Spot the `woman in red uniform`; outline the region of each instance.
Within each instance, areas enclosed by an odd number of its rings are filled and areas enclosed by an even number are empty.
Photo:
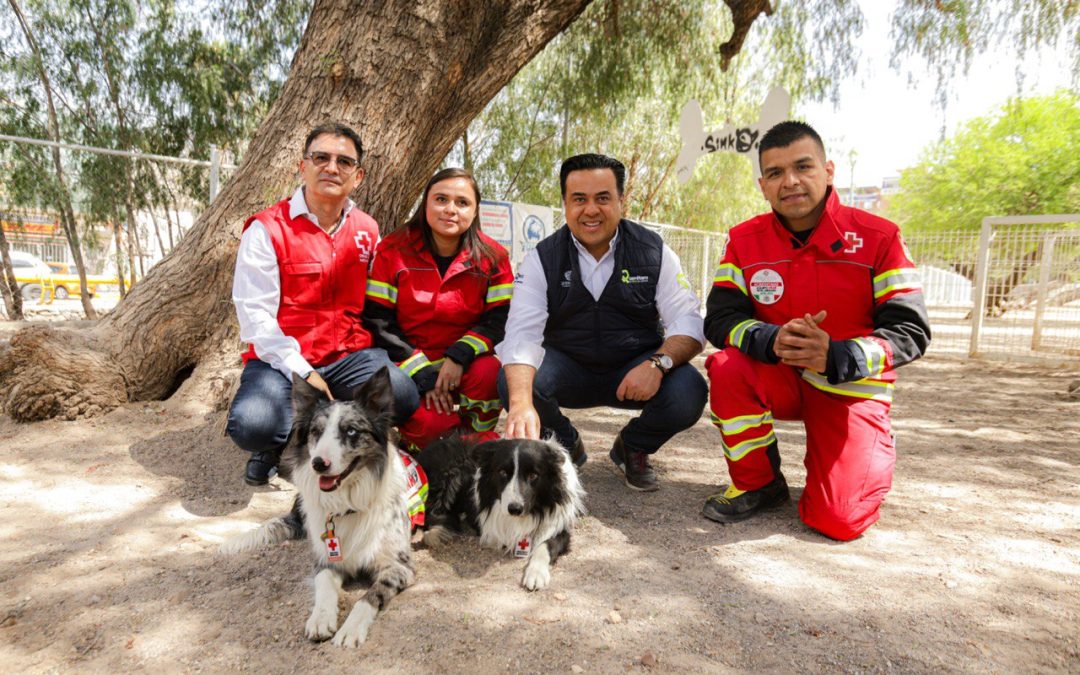
[[[460,168],[448,168],[435,173],[425,188],[421,204],[407,222],[380,242],[367,284],[364,318],[375,328],[376,341],[416,383],[421,396],[421,407],[399,430],[406,441],[420,448],[456,427],[485,439],[498,437],[494,430],[501,410],[496,385],[500,364],[491,350],[502,339],[514,281],[506,249],[480,231],[479,209],[480,193],[472,174]]]

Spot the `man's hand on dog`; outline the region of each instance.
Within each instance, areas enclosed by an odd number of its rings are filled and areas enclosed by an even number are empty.
[[[329,386],[317,371],[312,371],[308,376],[305,381],[314,388],[322,392],[330,401],[334,400],[334,397],[331,392]]]
[[[825,320],[827,314],[824,309],[812,316],[807,313],[801,318],[795,318],[781,326],[774,344],[774,351],[785,365],[809,369],[822,374],[826,369],[830,339],[829,334],[817,326]]]
[[[646,360],[629,371],[620,384],[616,393],[618,400],[646,401],[651,399],[659,389],[664,375],[651,361]]]
[[[516,406],[512,403],[507,413],[505,432],[506,438],[521,438],[538,440],[540,433],[540,422],[538,414],[533,406],[518,405]]]

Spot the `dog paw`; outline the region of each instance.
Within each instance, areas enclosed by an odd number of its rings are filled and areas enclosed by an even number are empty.
[[[424,545],[430,548],[436,548],[445,545],[451,541],[454,537],[453,533],[448,529],[442,526],[436,526],[425,532],[422,539]]]
[[[337,608],[320,607],[316,606],[313,610],[306,624],[305,633],[308,638],[314,641],[322,641],[327,639],[334,635],[338,628],[337,615]]]
[[[377,613],[376,608],[362,601],[356,604],[342,627],[333,637],[332,644],[339,647],[355,648],[365,642],[370,627]]]
[[[531,562],[526,566],[522,581],[522,586],[528,590],[532,591],[541,590],[545,588],[550,584],[551,576],[550,568],[547,563],[540,563],[539,561]]]

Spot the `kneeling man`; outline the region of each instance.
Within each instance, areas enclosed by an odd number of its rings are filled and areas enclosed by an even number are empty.
[[[297,375],[332,398],[344,398],[385,365],[389,370],[394,397],[394,417],[396,425],[408,419],[418,406],[419,396],[413,381],[390,361],[385,350],[372,348],[372,334],[362,320],[368,269],[380,234],[375,220],[355,206],[349,195],[364,179],[362,141],[355,131],[337,123],[314,128],[307,136],[299,169],[304,184],[289,198],[248,219],[240,242],[233,287],[241,339],[251,345],[243,356],[245,364],[229,414],[227,433],[240,448],[252,453],[246,467],[245,480],[249,485],[264,485],[275,468],[292,427],[292,378]]]
[[[659,485],[648,458],[675,434],[693,425],[701,415],[707,397],[705,379],[687,362],[701,351],[704,341],[699,301],[686,282],[677,256],[655,232],[622,217],[625,168],[619,161],[602,155],[587,154],[570,157],[562,164],[560,175],[566,225],[539,243],[524,259],[516,277],[505,338],[495,351],[504,365],[499,391],[507,411],[506,436],[532,438],[552,433],[580,467],[587,457],[579,433],[560,409],[610,406],[643,411],[617,434],[609,455],[633,490],[654,491]]]
[[[787,121],[770,128],[760,142],[761,190],[774,210],[733,227],[707,302],[706,336],[720,350],[706,360],[714,425],[719,427],[732,485],[706,501],[703,515],[724,524],[745,519],[789,499],[773,427],[773,419],[803,420],[807,432],[806,485],[798,506],[803,523],[833,539],[852,540],[878,520],[880,505],[891,486],[895,454],[889,414],[897,367],[921,357],[931,340],[919,276],[895,224],[866,212],[841,205],[832,186],[834,169],[819,135],[805,123]]]

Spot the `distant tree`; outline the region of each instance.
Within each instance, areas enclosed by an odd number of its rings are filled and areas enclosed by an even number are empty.
[[[983,217],[1075,212],[1080,206],[1080,97],[1067,91],[1052,96],[1011,100],[993,113],[970,121],[954,136],[927,148],[917,165],[902,172],[900,193],[889,203],[889,214],[909,232],[980,227]]]
[[[956,135],[926,149],[917,165],[901,173],[901,192],[889,203],[888,214],[910,233],[979,228],[985,216],[1035,215],[1080,212],[1080,96],[1062,91],[1056,95],[1010,101],[991,114],[967,122]],[[989,280],[986,310],[991,316],[1004,312],[1009,294],[1036,270],[1041,246],[1034,241],[1016,252],[1016,259]],[[951,259],[954,270],[973,280],[976,272],[970,257],[957,255],[946,245],[935,253],[943,260]],[[1061,250],[1058,255],[1077,252]]]

